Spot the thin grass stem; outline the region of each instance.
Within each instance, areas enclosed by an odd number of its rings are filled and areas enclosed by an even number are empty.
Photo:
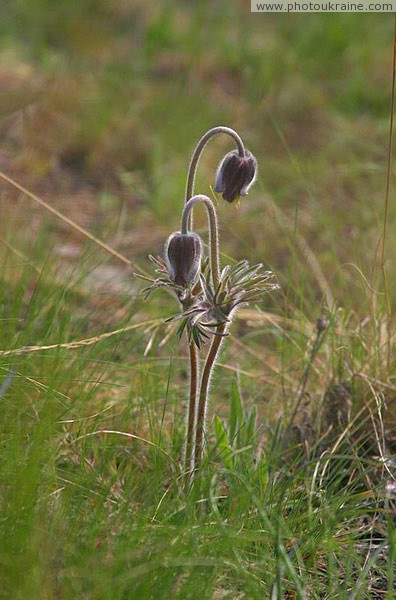
[[[395,98],[396,74],[396,13],[394,19],[394,30],[393,49],[392,72],[391,99],[388,142],[387,163],[386,178],[386,185],[384,207],[383,228],[381,248],[381,268],[384,284],[387,318],[387,363],[389,368],[391,357],[391,330],[392,312],[388,280],[385,267],[385,254],[388,216],[391,180],[391,165],[393,153],[393,138],[394,120]]]

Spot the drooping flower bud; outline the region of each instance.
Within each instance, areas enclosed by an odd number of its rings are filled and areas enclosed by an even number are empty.
[[[257,161],[250,151],[245,150],[245,156],[241,157],[236,149],[228,153],[223,159],[219,165],[216,174],[214,191],[218,193],[222,193],[222,197],[227,201],[231,203],[236,200],[241,196],[245,196],[248,192],[251,185],[255,182],[257,175]]]
[[[165,257],[168,268],[169,278],[178,285],[183,286],[194,283],[199,273],[202,253],[202,243],[200,238],[195,232],[190,232],[185,234],[178,232],[171,235],[168,239],[165,246]]]
[[[323,315],[316,319],[316,328],[318,333],[322,333],[327,329],[329,325],[329,321],[327,317]]]

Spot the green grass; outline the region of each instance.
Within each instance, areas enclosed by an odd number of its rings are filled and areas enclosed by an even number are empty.
[[[370,437],[361,433],[364,423],[355,424],[339,442],[328,444],[315,438],[316,431],[305,437],[305,451],[297,436],[286,449],[281,447],[282,418],[273,420],[273,428],[257,424],[244,407],[235,382],[230,388],[231,407],[226,419],[216,419],[216,437],[201,477],[188,497],[183,493],[179,461],[183,434],[184,390],[167,384],[177,370],[175,363],[129,365],[129,347],[142,345],[137,333],[73,350],[51,350],[2,358],[2,371],[14,373],[10,388],[2,398],[1,525],[2,544],[0,553],[2,598],[156,598],[174,595],[178,598],[219,597],[267,597],[296,592],[299,598],[370,598],[375,589],[387,590],[389,557],[394,553],[394,541],[381,479],[382,468]],[[31,316],[31,333],[24,327],[24,343],[33,337],[44,345],[54,337],[54,315],[48,307],[65,303],[56,339],[60,342],[70,336],[73,304],[62,289],[52,290],[44,281],[38,284],[28,306]],[[3,314],[9,315],[9,295],[22,297],[31,278],[27,272],[16,287],[3,294]],[[22,343],[17,322],[6,316],[2,347],[12,338]],[[131,438],[122,437],[121,432],[129,433]]]
[[[2,99],[2,169],[147,270],[147,254],[160,252],[169,233],[178,228],[187,166],[196,138],[214,124],[236,127],[259,161],[260,179],[240,207],[219,205],[222,245],[227,256],[265,262],[273,269],[282,289],[236,319],[215,373],[209,410],[208,453],[200,476],[189,495],[183,491],[181,466],[188,373],[184,346],[172,337],[162,345],[167,329],[161,322],[177,310],[171,297],[158,293],[144,303],[131,272],[67,226],[4,185],[0,200],[0,597],[7,599],[244,599],[256,598],[361,599],[394,598],[395,500],[385,489],[395,476],[395,354],[393,336],[388,344],[383,280],[378,259],[385,192],[393,23],[389,15],[251,15],[245,2],[151,5],[141,2],[50,2],[8,3],[0,24],[2,53],[7,58]],[[217,161],[229,147],[219,140],[208,146],[197,181],[198,190],[209,194]],[[390,299],[394,307],[395,207],[390,205],[386,254]],[[316,317],[325,312],[331,322],[312,361]],[[293,429],[287,430],[310,361],[308,381]],[[205,238],[204,218],[197,213],[197,227]],[[109,337],[101,334],[126,329]]]

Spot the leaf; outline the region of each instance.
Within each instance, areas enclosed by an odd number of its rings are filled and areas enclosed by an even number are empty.
[[[201,348],[202,342],[201,338],[200,333],[197,327],[195,327],[195,326],[191,328],[191,332],[192,338],[194,342],[198,348],[199,349]]]
[[[230,397],[230,405],[229,428],[230,442],[233,447],[235,447],[235,440],[237,433],[241,426],[243,422],[243,409],[242,405],[238,386],[235,380],[232,385]]]
[[[246,431],[247,443],[248,443],[252,444],[254,440],[256,432],[257,409],[258,408],[254,405],[251,410],[249,415],[247,415],[247,424]]]
[[[217,445],[220,451],[219,455],[224,462],[226,467],[229,469],[232,469],[232,460],[231,456],[232,454],[232,450],[228,443],[228,438],[226,430],[223,423],[219,417],[215,414],[214,421],[214,428]]]

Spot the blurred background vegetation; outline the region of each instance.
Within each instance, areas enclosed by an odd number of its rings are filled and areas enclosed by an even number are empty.
[[[247,1],[185,3],[174,1],[152,5],[139,0],[81,2],[34,0],[28,3],[16,0],[6,3],[0,24],[2,57],[0,106],[2,147],[1,168],[69,214],[106,237],[133,258],[143,259],[148,252],[157,252],[169,230],[177,228],[189,156],[197,138],[210,126],[223,123],[237,129],[260,162],[259,184],[237,212],[231,207],[221,207],[224,243],[232,256],[263,260],[274,268],[283,284],[296,288],[300,277],[312,281],[312,299],[321,297],[304,262],[295,269],[293,230],[304,236],[317,256],[336,298],[350,300],[361,308],[362,281],[355,269],[342,265],[353,262],[367,274],[372,267],[381,230],[385,182],[391,80],[392,18],[386,14],[251,15]],[[211,145],[201,168],[197,189],[208,193],[218,159],[230,146],[226,139]],[[389,262],[396,258],[393,240],[387,247]],[[283,219],[270,208],[271,200],[282,211]],[[391,208],[390,231],[394,225],[395,209]],[[25,201],[27,213],[35,209]]]

